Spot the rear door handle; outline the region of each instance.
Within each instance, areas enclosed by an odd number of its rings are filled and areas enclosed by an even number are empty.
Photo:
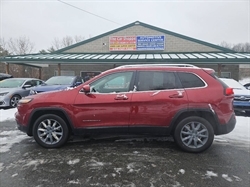
[[[183,92],[184,91],[177,91],[178,93],[168,96],[171,98],[183,98],[184,97]]]
[[[172,94],[174,95],[170,95],[169,98],[183,98],[185,96],[177,94]]]
[[[115,99],[116,100],[128,100],[128,97],[124,94],[120,95],[117,95]]]

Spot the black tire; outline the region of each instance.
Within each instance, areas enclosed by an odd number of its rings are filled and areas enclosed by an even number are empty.
[[[246,116],[250,117],[250,111],[245,111]]]
[[[60,117],[56,115],[52,114],[45,114],[37,119],[33,127],[33,135],[36,142],[41,146],[45,148],[58,148],[64,145],[67,141],[69,137],[69,129],[65,121]]]
[[[212,126],[206,119],[196,116],[192,116],[184,119],[178,123],[175,129],[174,134],[174,139],[178,146],[183,150],[188,152],[197,153],[202,152],[209,148],[213,142],[214,138],[214,131]]]
[[[18,103],[21,98],[21,96],[19,95],[15,95],[11,97],[9,105],[11,106],[9,107],[15,108],[16,107]]]

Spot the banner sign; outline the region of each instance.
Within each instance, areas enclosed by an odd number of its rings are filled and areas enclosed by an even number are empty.
[[[164,50],[165,46],[165,36],[161,35],[163,36],[111,36],[109,39],[109,50],[112,51],[127,51],[146,50]]]
[[[135,51],[136,49],[136,37],[134,36],[113,36],[109,38],[109,47],[110,51]]]
[[[137,46],[137,50],[164,50],[165,46],[165,36],[137,36],[136,39]]]

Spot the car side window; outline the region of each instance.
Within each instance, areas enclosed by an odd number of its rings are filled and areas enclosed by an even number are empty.
[[[28,81],[23,85],[26,86],[28,85],[33,86],[32,81]]]
[[[142,72],[137,72],[139,73],[137,79],[137,91],[159,90],[174,89],[179,88],[180,86],[180,84],[177,78],[176,77],[174,72],[156,71],[140,71]]]
[[[185,88],[189,88],[200,87],[204,87],[205,85],[205,83],[196,75],[192,73],[180,72],[177,73],[181,81],[181,83],[184,89]]]
[[[122,92],[126,92],[130,91],[130,86],[133,74],[133,72],[121,72],[119,73],[115,73],[101,78],[94,82],[90,84],[91,90],[92,92],[105,93],[110,93],[117,92],[115,93]]]

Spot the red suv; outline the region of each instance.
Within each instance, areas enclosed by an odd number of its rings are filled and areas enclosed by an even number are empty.
[[[234,129],[236,122],[233,106],[233,90],[217,78],[214,74],[214,70],[190,65],[150,64],[152,65],[127,65],[118,67],[104,72],[81,85],[72,89],[54,92],[41,93],[24,98],[19,101],[18,107],[18,111],[15,116],[18,128],[34,138],[39,145],[46,148],[56,148],[65,144],[71,135],[81,135],[88,136],[100,134],[126,135],[144,135],[167,136],[172,135],[175,141],[180,148],[189,152],[201,152],[209,148],[213,141],[215,135],[225,134],[230,132]]]

